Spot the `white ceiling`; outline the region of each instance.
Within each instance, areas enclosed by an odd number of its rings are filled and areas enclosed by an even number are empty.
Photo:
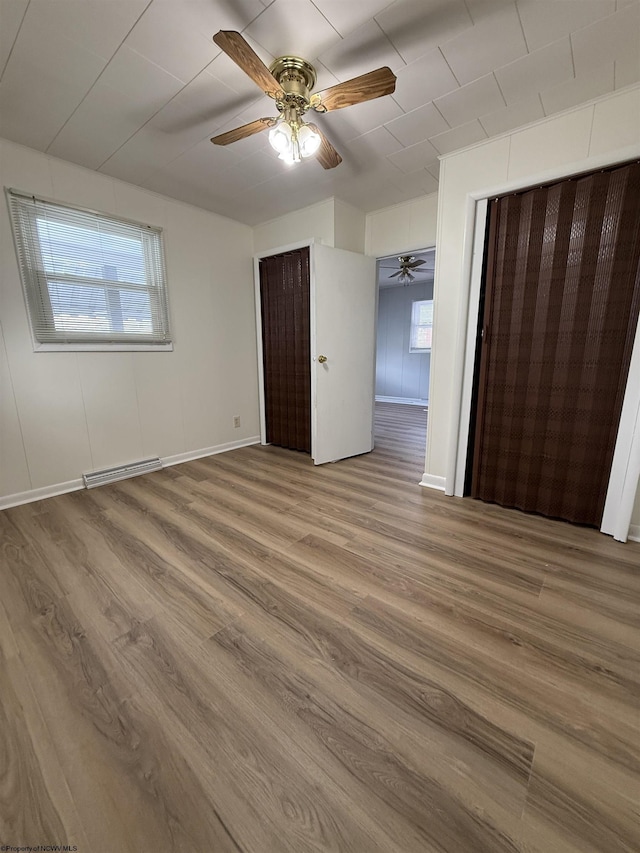
[[[367,212],[437,190],[438,156],[640,80],[640,0],[395,0],[146,0],[0,0],[0,136],[253,225],[334,195]],[[274,106],[211,40],[219,28],[240,30],[267,65],[277,56],[293,52],[313,62],[318,72],[316,91],[386,64],[398,75],[396,94],[316,118],[345,160],[338,168],[325,172],[314,159],[290,168],[277,159],[264,132],[224,148],[210,144],[210,136],[275,112]]]

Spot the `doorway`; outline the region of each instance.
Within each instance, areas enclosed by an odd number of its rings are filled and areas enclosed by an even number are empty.
[[[421,431],[422,457],[419,461],[418,470],[423,467],[428,415],[431,353],[431,337],[433,321],[433,294],[435,263],[435,248],[429,248],[378,258],[376,266],[378,305],[376,343],[376,429],[387,431],[393,418],[397,418],[397,429],[407,428],[407,453],[411,452],[409,446],[415,442],[416,430]]]
[[[481,313],[476,379],[477,400],[475,424],[470,435],[467,492],[477,498],[596,527],[601,524],[640,308],[640,164],[633,164],[509,195],[491,202],[488,223],[484,307]]]

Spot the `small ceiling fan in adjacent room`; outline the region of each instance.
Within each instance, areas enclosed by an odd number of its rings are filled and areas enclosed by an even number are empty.
[[[425,260],[417,259],[411,255],[404,255],[397,258],[400,265],[399,269],[387,277],[390,279],[397,278],[400,283],[407,285],[411,283],[415,278],[412,271],[425,264]],[[381,265],[382,270],[396,267],[386,267]]]
[[[324,169],[334,168],[342,162],[341,156],[316,125],[303,121],[303,117],[310,109],[320,114],[350,106],[393,93],[397,79],[389,67],[383,67],[311,95],[316,79],[315,68],[304,59],[294,56],[278,57],[268,69],[239,32],[220,30],[212,39],[274,102],[280,115],[259,119],[212,138],[215,145],[227,145],[269,128],[269,142],[284,162],[290,164],[315,154]]]

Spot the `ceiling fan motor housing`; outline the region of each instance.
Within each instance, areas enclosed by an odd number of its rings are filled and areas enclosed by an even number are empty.
[[[293,106],[300,115],[309,109],[310,93],[316,82],[316,72],[312,65],[302,58],[293,56],[284,56],[275,60],[268,69],[278,82],[284,94],[284,98],[277,100],[276,105],[281,112]]]

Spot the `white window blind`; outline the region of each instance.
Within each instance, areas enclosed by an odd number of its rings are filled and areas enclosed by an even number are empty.
[[[41,344],[96,344],[167,345],[170,341],[164,261],[161,229],[47,201],[12,190],[7,191],[17,253],[34,339]]]
[[[417,300],[412,303],[411,327],[410,338],[410,352],[415,353],[426,352],[431,350],[433,320],[433,300]]]

